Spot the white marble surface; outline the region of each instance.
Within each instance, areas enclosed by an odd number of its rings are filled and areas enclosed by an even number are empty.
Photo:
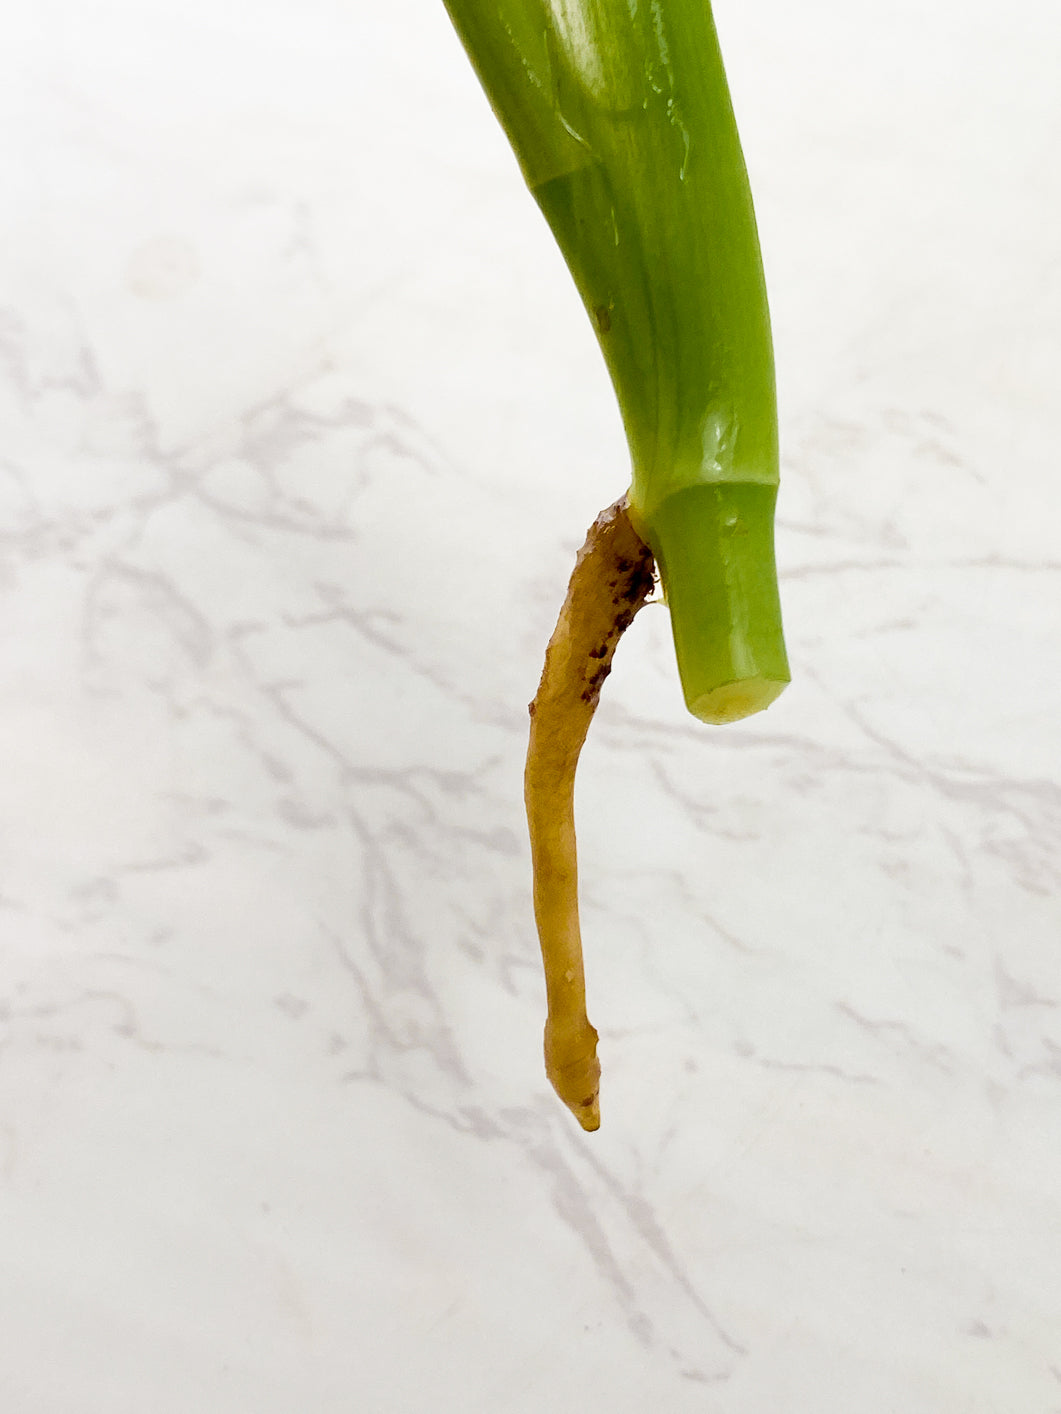
[[[776,326],[785,460],[778,544],[794,684],[766,716],[714,733],[682,714],[664,609],[646,611],[624,644],[583,763],[579,805],[591,1013],[602,1033],[604,1129],[585,1137],[547,1091],[539,1059],[542,1006],[520,797],[527,708],[572,557],[586,525],[625,485],[619,425],[588,325],[436,1],[36,1],[7,7],[0,65],[0,638],[0,1406],[9,1414],[518,1414],[586,1409],[596,1414],[1054,1414],[1061,1409],[1061,570],[1058,459],[1061,314],[1061,14],[1054,0],[889,5],[717,1],[755,188]]]

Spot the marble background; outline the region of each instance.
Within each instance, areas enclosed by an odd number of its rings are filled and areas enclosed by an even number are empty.
[[[713,732],[683,714],[663,608],[645,611],[624,643],[580,771],[580,840],[591,1013],[602,1034],[604,1128],[586,1137],[548,1092],[539,1058],[543,1008],[520,798],[527,701],[583,529],[626,485],[621,431],[588,323],[436,0],[231,0],[40,0],[7,6],[0,66],[0,770],[0,1401],[6,1414],[533,1414],[544,1409],[691,1414],[1054,1414],[1061,1409],[1061,708],[1058,450],[1061,316],[1061,11],[1054,2],[716,3],[757,201],[775,321],[784,455],[778,548],[794,684],[767,715]]]

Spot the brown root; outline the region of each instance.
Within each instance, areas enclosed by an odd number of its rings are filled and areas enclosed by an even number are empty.
[[[542,678],[530,708],[531,724],[525,776],[525,795],[533,861],[535,914],[544,964],[548,1009],[545,1037],[546,1073],[555,1090],[586,1131],[599,1128],[599,1064],[596,1053],[597,1034],[586,1016],[585,982],[578,911],[576,839],[574,821],[574,784],[577,762],[619,639],[654,587],[653,555],[631,526],[625,496],[597,517],[577,558],[557,624],[547,648]]]

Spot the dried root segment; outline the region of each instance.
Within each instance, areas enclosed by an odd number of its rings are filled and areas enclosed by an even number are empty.
[[[624,497],[597,517],[577,558],[564,604],[547,650],[539,690],[530,706],[531,726],[525,777],[525,795],[533,861],[535,914],[544,963],[548,1009],[545,1037],[546,1071],[552,1086],[586,1131],[599,1128],[599,1064],[596,1053],[597,1033],[587,1018],[578,904],[574,793],[575,768],[619,639],[644,603],[655,582],[652,553],[633,529]]]

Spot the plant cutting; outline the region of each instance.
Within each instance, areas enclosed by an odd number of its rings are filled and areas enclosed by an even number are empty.
[[[679,673],[688,710],[706,723],[729,723],[768,707],[789,680],[774,562],[773,517],[778,485],[778,450],[773,358],[764,279],[751,196],[709,0],[445,0],[449,13],[573,276],[607,362],[632,457],[629,489],[592,527],[576,564],[533,704],[525,786],[533,858],[535,909],[547,987],[546,1067],[551,1083],[585,1130],[599,1127],[597,1034],[587,1018],[578,910],[573,800],[575,768],[617,641],[651,591],[656,571],[670,611]]]

